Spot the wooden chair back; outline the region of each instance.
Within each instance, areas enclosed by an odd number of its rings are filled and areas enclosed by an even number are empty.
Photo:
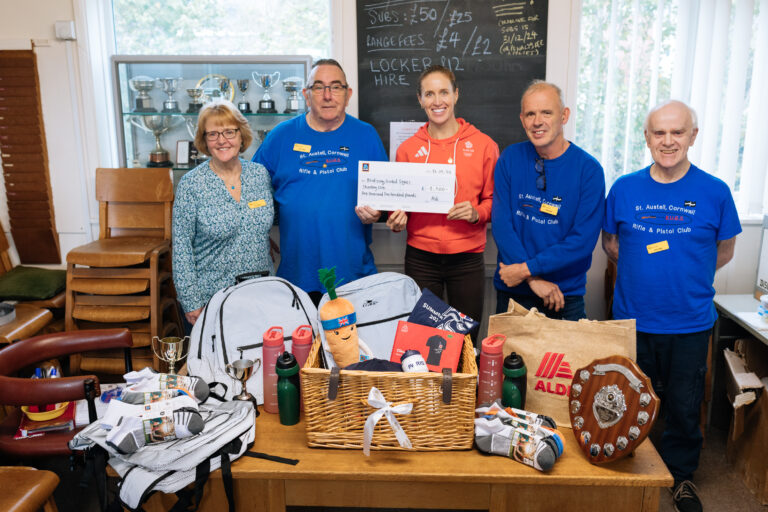
[[[171,217],[173,198],[173,188],[170,168],[97,168],[96,173],[96,196],[100,206],[100,239],[124,237],[147,237],[171,240]]]
[[[4,231],[4,228],[0,224],[0,275],[5,274],[13,268],[9,253],[10,246]]]

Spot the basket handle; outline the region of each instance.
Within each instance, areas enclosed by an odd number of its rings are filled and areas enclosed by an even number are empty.
[[[337,396],[339,384],[340,374],[340,370],[338,366],[334,366],[330,371],[330,374],[328,386],[328,400],[331,401],[335,400]]]
[[[441,387],[443,395],[443,402],[447,405],[451,404],[452,394],[452,372],[451,368],[442,368],[443,381]]]

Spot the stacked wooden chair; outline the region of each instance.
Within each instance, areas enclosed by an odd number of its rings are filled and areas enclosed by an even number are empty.
[[[67,275],[65,320],[66,330],[126,327],[131,331],[133,337],[132,366],[137,369],[149,366],[161,371],[160,362],[151,351],[152,337],[182,336],[182,326],[172,282],[170,248],[173,189],[169,168],[143,169],[120,168],[116,169],[98,168],[96,172],[96,197],[99,202],[100,232],[98,240],[71,250],[67,255]],[[121,353],[110,354],[76,355],[70,358],[71,372],[86,371],[109,373],[120,373],[124,367]]]

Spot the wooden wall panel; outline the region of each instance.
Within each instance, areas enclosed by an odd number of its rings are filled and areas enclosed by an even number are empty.
[[[11,231],[21,262],[34,264],[49,263],[61,263],[58,235],[55,224],[44,128],[40,98],[39,80],[35,52],[27,50],[0,50],[0,159],[5,179],[6,196],[8,201]]]

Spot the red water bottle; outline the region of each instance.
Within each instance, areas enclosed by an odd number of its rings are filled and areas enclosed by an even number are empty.
[[[292,353],[295,357],[300,369],[304,366],[312,346],[312,329],[310,325],[301,325],[294,330],[291,336],[292,342]]]
[[[268,329],[263,336],[263,352],[262,357],[263,379],[264,411],[271,413],[278,413],[277,384],[278,377],[276,370],[276,363],[279,356],[285,351],[284,342],[283,327],[275,326]]]
[[[489,404],[501,398],[502,390],[503,373],[502,369],[503,361],[502,349],[507,337],[499,333],[485,338],[482,342],[481,347],[479,367],[478,404]]]
[[[301,325],[294,330],[291,336],[292,342],[292,354],[295,356],[300,370],[303,367],[308,357],[313,341],[312,335],[313,335],[312,329],[310,325]],[[303,412],[303,395],[300,400],[300,408]],[[300,385],[303,386],[303,381]]]

